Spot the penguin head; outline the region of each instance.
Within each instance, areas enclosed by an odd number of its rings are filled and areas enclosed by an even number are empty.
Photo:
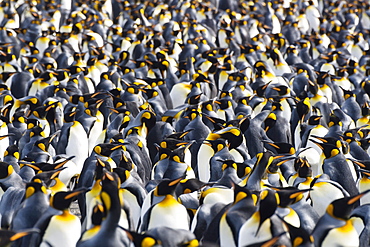
[[[309,98],[306,97],[298,102],[296,106],[297,113],[301,122],[303,122],[304,119],[306,115],[310,112],[311,108],[311,105],[309,101]]]
[[[91,216],[91,223],[96,226],[102,225],[101,224],[103,220],[106,216],[106,211],[105,213],[103,205],[99,204],[96,204],[93,208]]]
[[[357,133],[358,135],[358,130],[360,129],[354,128],[352,129],[348,129],[343,133],[342,137],[357,138],[358,138]]]
[[[102,179],[103,176],[105,171],[111,171],[112,168],[111,167],[110,163],[108,161],[104,161],[97,157],[97,160],[95,164],[96,164],[94,172],[94,178],[95,180],[99,180]]]
[[[256,96],[261,97],[263,97],[264,99],[266,90],[271,82],[268,83],[264,84],[266,85],[259,86],[259,87],[255,89],[255,92]]]
[[[200,99],[201,101],[201,96],[203,95],[201,92],[200,94],[194,95],[192,95],[186,99],[186,103],[190,105],[197,105],[201,102]]]
[[[78,195],[87,191],[87,189],[85,188],[81,188],[76,190],[67,192],[63,191],[55,193],[50,199],[50,206],[58,210],[62,210],[63,211],[68,209],[71,203],[75,200]]]
[[[132,122],[127,126],[128,130],[133,127],[139,127],[139,129],[142,136],[145,132],[146,134],[155,126],[156,120],[156,115],[152,112],[148,110],[144,110],[140,112]]]
[[[227,128],[228,127],[235,127],[240,129],[242,133],[246,133],[244,132],[249,128],[250,122],[250,117],[249,115],[245,115],[241,113],[237,115],[236,119],[233,119],[228,121],[223,125]]]
[[[233,160],[216,160],[222,162],[222,166],[221,167],[222,171],[225,171],[227,169],[234,169],[236,172],[237,168],[237,163]]]
[[[311,165],[310,165],[305,157],[299,157],[294,160],[294,168],[297,172],[299,177],[305,178],[313,176],[312,175],[312,169]]]
[[[219,109],[224,110],[230,108],[232,108],[233,104],[233,103],[232,99],[223,98],[221,99],[214,101],[218,106]]]
[[[41,165],[43,164],[41,163],[33,163],[33,160],[31,160],[26,157],[25,158],[19,161],[18,162],[20,166],[20,167],[22,170],[24,166],[25,168],[25,166],[30,168],[33,169],[34,173],[36,174],[40,172],[41,172],[40,164]],[[37,180],[34,181],[36,182],[43,183],[41,182],[43,181],[35,179]]]
[[[266,190],[261,191],[260,195],[259,208],[260,217],[259,224],[256,233],[257,235],[262,224],[274,214],[280,201],[280,199],[278,195],[275,191],[270,189],[266,189]]]
[[[357,96],[352,92],[353,91],[347,90],[345,89],[341,87],[341,88],[343,92],[343,96],[345,100],[349,98]]]
[[[161,246],[161,241],[152,236],[148,234],[143,233],[139,233],[131,231],[125,230],[127,234],[128,237],[134,245],[136,247],[148,247]]]
[[[180,177],[180,178],[169,180],[164,180],[159,183],[156,187],[154,191],[154,195],[157,196],[164,196],[169,194],[173,196],[176,189],[176,187],[184,177]]]
[[[42,137],[46,138],[45,137],[45,134],[44,129],[40,126],[38,120],[37,123],[39,125],[34,126],[33,123],[29,123],[30,118],[29,120],[28,118],[27,122],[29,127],[32,127],[30,128],[29,137],[31,138],[35,136]]]
[[[194,130],[192,129],[188,129],[190,130],[179,132],[175,132],[165,137],[166,139],[170,139],[183,140],[184,137],[192,131]]]
[[[145,89],[143,90],[145,94],[145,96],[148,98],[146,99],[151,99],[159,96],[159,94],[157,90],[153,89]]]
[[[323,154],[326,159],[334,157],[341,153],[340,149],[338,148],[334,145],[327,143],[320,143],[312,139],[309,139],[318,146],[323,152]]]
[[[130,157],[126,157],[128,156],[124,153],[126,152],[121,152],[121,156],[119,160],[119,164],[118,162],[117,166],[125,169],[129,171],[133,170],[135,167],[135,165]]]
[[[174,161],[178,163],[185,163],[185,156],[186,152],[191,146],[195,141],[194,140],[184,145],[186,146],[181,146],[177,148],[172,151],[169,157],[169,159]]]
[[[221,138],[214,140],[205,140],[203,143],[206,145],[210,146],[214,151],[214,152],[218,152],[225,148],[226,147],[228,147],[228,142],[225,140]]]
[[[365,102],[365,103],[361,105],[361,115],[364,116],[369,116],[370,114],[370,106],[368,102]]]
[[[269,129],[270,129],[275,126],[277,119],[277,117],[275,113],[273,112],[271,112],[267,117],[264,122],[264,129],[266,133]]]
[[[157,150],[158,150],[158,154],[159,160],[163,160],[169,158],[169,157],[171,153],[173,151],[169,148],[162,147],[162,146],[155,143],[156,144],[154,144]],[[162,144],[166,144],[167,147],[167,143],[165,142],[160,143]]]
[[[277,91],[279,97],[280,96],[290,96],[290,90],[291,92],[290,88],[284,85],[280,85],[278,86],[273,87],[270,89],[274,89],[272,90]]]
[[[179,196],[182,194],[186,194],[191,193],[195,191],[197,191],[201,189],[207,185],[207,183],[205,183],[196,178],[193,178],[189,179],[181,179],[176,188],[176,195]]]
[[[45,119],[48,113],[48,112],[51,108],[50,106],[44,105],[42,106],[40,106],[35,109],[32,113],[33,116],[40,119]]]
[[[117,174],[119,176],[121,183],[123,183],[131,176],[130,171],[122,167],[116,167],[118,168],[113,168],[113,172]]]
[[[343,141],[349,143],[349,144],[353,142],[357,142],[357,139],[356,138],[352,136],[342,135],[341,138]]]
[[[237,184],[233,184],[234,194],[234,204],[242,200],[244,200],[245,201],[247,205],[256,206],[259,199],[259,195],[253,193],[245,187],[242,187]]]
[[[19,149],[17,145],[10,145],[10,147],[9,145],[4,153],[4,158],[8,156],[11,156],[17,159],[18,160],[20,156],[19,151]]]
[[[8,177],[15,172],[13,166],[5,162],[0,162],[0,180],[3,179],[7,178]]]
[[[360,146],[365,150],[369,150],[368,149],[370,146],[370,138],[362,138],[364,139],[360,139],[359,142]]]
[[[275,174],[279,172],[279,170],[280,166],[286,162],[287,162],[295,158],[294,156],[288,155],[280,155],[278,156],[274,156],[272,161],[270,165],[268,166],[267,171],[270,174]]]
[[[35,169],[36,175],[30,180],[32,181],[42,183],[48,188],[55,186],[56,182],[54,179],[55,179],[59,176],[60,172],[67,168],[65,167],[60,167],[55,169],[51,168],[54,166],[52,164],[44,163],[33,163],[31,164],[26,164],[29,166]]]
[[[78,109],[76,108],[74,109],[73,109],[70,111],[64,113],[64,122],[68,123],[73,122],[75,121],[77,112],[78,112]]]
[[[342,126],[343,124],[340,118],[333,113],[331,114],[330,115],[328,125],[329,128],[333,126]]]
[[[102,189],[101,188],[100,198],[104,207],[105,211],[110,211],[111,209],[121,207],[121,206],[123,202],[119,195],[119,187],[121,183],[119,176],[116,173],[107,171],[106,169],[103,169],[103,176],[101,181]]]
[[[254,169],[258,166],[266,167],[266,169],[269,167],[272,162],[274,158],[271,152],[267,151],[265,152],[264,152],[256,154],[256,159],[257,157],[254,167]]]
[[[52,141],[59,133],[60,132],[58,132],[54,133],[55,134],[48,136],[50,137],[43,138],[39,140],[36,141],[33,146],[36,147],[44,152],[48,152],[49,147]]]
[[[329,73],[330,72],[324,72],[320,71],[319,73],[318,71],[317,83],[320,85],[324,85],[330,82],[331,76]]]
[[[265,144],[265,148],[275,153],[276,154],[288,154],[292,155],[296,153],[296,151],[292,144],[288,143],[280,142],[273,142],[263,141]]]
[[[99,107],[101,106],[104,101],[105,100],[101,99],[99,100],[98,100],[94,103],[93,104],[89,104],[85,110],[85,113],[89,115],[89,116],[96,117],[99,111]],[[87,101],[85,104],[88,103]]]
[[[47,195],[47,191],[44,185],[40,183],[36,182],[30,182],[26,184],[25,197],[26,199],[37,193],[42,193],[46,195]]]
[[[239,128],[232,126],[233,127],[228,127],[215,132],[209,134],[207,138],[207,140],[215,140],[219,138],[221,138],[227,140],[229,144],[229,147],[230,149],[238,147],[243,141],[243,134]]]
[[[125,143],[103,143],[96,145],[93,149],[93,151],[97,154],[102,156],[109,157],[113,151],[117,150],[121,148],[123,148],[125,151]]]
[[[310,191],[310,189],[301,190],[295,187],[281,187],[267,186],[270,188],[276,191],[278,195],[279,199],[279,203],[278,206],[281,207],[287,207],[295,203],[303,198],[303,193]]]
[[[86,73],[88,72],[86,68],[79,66],[73,65],[75,66],[71,66],[66,69],[71,75],[78,75],[76,74],[83,73],[85,76],[85,72]]]
[[[313,238],[308,232],[301,227],[298,228],[284,221],[284,225],[288,227],[288,231],[291,239],[291,241],[294,247],[303,246],[313,246],[314,239]],[[282,233],[285,234],[285,233],[286,232]]]
[[[355,207],[356,206],[356,202],[362,198],[365,194],[369,192],[369,190],[367,190],[357,195],[349,197],[346,197],[335,200],[331,203],[329,205],[326,210],[326,213],[335,218],[341,219],[344,220],[348,220],[350,217],[351,213]]]
[[[358,166],[359,169],[366,170],[370,170],[370,161],[366,160],[358,160],[350,159],[354,164]]]
[[[325,143],[333,145],[340,149],[343,147],[343,141],[344,139],[342,138],[338,139],[340,138],[328,137],[321,137],[314,135],[312,135],[310,136],[322,142],[323,143]]]
[[[308,124],[311,125],[319,125],[321,124],[321,120],[323,116],[320,116],[315,115],[311,116],[308,120]]]
[[[18,107],[19,107],[23,105],[27,105],[30,109],[32,111],[38,107],[41,106],[41,103],[39,98],[35,96],[26,96],[17,100],[16,99],[15,106]]]

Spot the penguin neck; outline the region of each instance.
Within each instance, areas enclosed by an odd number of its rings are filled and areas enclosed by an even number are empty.
[[[2,179],[0,179],[0,183],[4,185],[5,188],[13,187],[18,188],[23,188],[24,186],[23,180],[22,179],[17,173],[13,172],[11,175],[6,178]],[[33,170],[32,167],[31,169]]]
[[[93,185],[93,186],[89,192],[86,193],[89,194],[94,197],[98,196],[101,191],[101,187],[102,189],[100,182],[102,181],[99,179],[97,179]]]
[[[267,164],[257,164],[254,168],[249,177],[248,178],[247,184],[247,188],[251,190],[261,190],[261,182],[267,168]]]
[[[174,197],[174,196],[170,194],[166,194],[168,195],[165,195],[164,199],[160,202],[162,205],[170,205],[174,203],[178,203],[178,202]]]
[[[117,192],[117,196],[111,197],[111,206],[108,211],[108,214],[105,220],[103,221],[102,226],[102,228],[104,224],[104,229],[108,229],[112,230],[116,229],[117,226],[119,222],[121,215],[121,204],[120,202],[118,193]]]
[[[240,182],[240,178],[238,177],[235,169],[230,168],[226,170],[225,170],[222,175],[220,179],[219,178],[219,183],[220,183],[227,186],[231,188],[233,183],[238,183]]]
[[[248,212],[254,213],[257,209],[257,207],[254,202],[252,198],[250,198],[246,197],[236,202],[233,207],[234,209],[238,208],[239,209],[243,209],[248,210]]]
[[[61,214],[56,216],[57,218],[61,218],[61,219],[70,221],[75,219],[76,218],[77,220],[77,217],[70,212],[68,208],[61,211],[63,212]]]
[[[89,229],[84,232],[81,238],[81,241],[85,241],[93,237],[100,231],[101,225],[94,225],[93,227]]]

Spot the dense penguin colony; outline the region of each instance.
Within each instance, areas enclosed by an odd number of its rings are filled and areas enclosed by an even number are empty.
[[[100,247],[105,246],[190,246],[370,246],[370,32],[370,4],[368,0],[267,0],[263,1],[221,0],[109,0],[101,1],[79,0],[1,0],[0,8],[0,246]],[[79,213],[71,214],[71,206],[78,203]]]

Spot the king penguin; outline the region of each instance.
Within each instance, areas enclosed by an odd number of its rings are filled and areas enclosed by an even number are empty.
[[[123,202],[119,193],[119,188],[120,180],[117,174],[109,172],[104,169],[104,174],[102,178],[102,189],[100,195],[101,202],[107,215],[101,224],[100,229],[94,236],[88,239],[80,239],[76,246],[79,247],[91,247],[106,246],[112,247],[117,246],[121,247],[128,246],[129,242],[129,239],[125,231],[118,225],[120,221],[122,211],[121,206]]]
[[[276,211],[279,200],[278,194],[274,191],[270,190],[263,190],[260,194],[260,200],[258,209],[241,227],[239,233],[238,242],[238,246],[243,246],[268,240],[281,234],[284,234],[286,231],[283,226],[281,221],[276,215],[275,211]]]
[[[363,192],[363,193],[349,197],[346,197],[333,201],[327,208],[325,215],[321,217],[315,228],[312,233],[314,240],[315,246],[359,246],[359,234],[355,228],[350,218],[351,213],[353,210],[357,201],[359,201],[368,191]]]
[[[354,181],[353,176],[349,175],[351,172],[349,165],[346,160],[344,156],[336,146],[330,144],[322,143],[318,143],[314,143],[319,146],[323,150],[323,154],[325,158],[322,165],[322,169],[325,174],[329,175],[330,179],[334,181],[339,183],[351,196],[358,194],[358,190],[356,186],[356,182]]]
[[[37,243],[42,246],[46,246],[50,245],[55,246],[65,246],[63,247],[71,246],[75,246],[80,236],[81,230],[81,226],[80,219],[76,216],[72,214],[69,209],[71,202],[76,199],[76,196],[86,191],[86,189],[80,189],[75,191],[65,192],[58,192],[50,198],[50,206],[59,211],[58,213],[46,219],[42,218],[37,222],[35,227],[39,228],[41,233]]]
[[[75,120],[76,110],[65,114],[64,118],[66,122],[63,126],[60,133],[60,137],[57,146],[57,154],[65,154],[68,156],[76,156],[73,160],[76,164],[79,169],[79,173],[81,173],[83,166],[84,162],[88,156],[89,146],[88,137],[86,132],[80,122]]]
[[[176,229],[180,229],[189,230],[190,224],[190,219],[188,218],[188,214],[186,209],[183,205],[178,202],[172,194],[167,193],[161,201],[156,204],[154,204],[145,212],[141,226],[141,231],[149,230],[157,227],[164,226],[170,227]],[[177,180],[172,181],[177,183]]]
[[[257,209],[256,205],[258,197],[257,195],[251,193],[248,189],[235,185],[234,190],[234,200],[231,206],[222,216],[220,220],[219,227],[220,246],[237,246],[239,233],[241,226],[254,214]]]
[[[26,185],[25,199],[15,213],[11,225],[11,229],[14,231],[21,231],[34,227],[38,220],[44,213],[48,209],[49,205],[48,197],[46,189],[42,184],[35,182],[31,182]],[[29,239],[30,235],[26,237],[16,241],[19,246],[28,246]]]

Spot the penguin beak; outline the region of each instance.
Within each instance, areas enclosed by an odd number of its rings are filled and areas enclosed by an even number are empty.
[[[359,200],[366,194],[369,192],[370,192],[370,190],[367,190],[363,192],[358,195],[353,197],[353,198],[348,201],[348,205],[351,205],[355,203]]]
[[[280,147],[274,143],[273,143],[266,141],[263,140],[261,141],[277,149],[280,149]]]
[[[68,167],[62,167],[60,168],[59,168],[52,174],[50,178],[51,180],[57,177],[60,173],[62,171]]]
[[[277,159],[285,157],[285,155],[277,155],[279,156],[274,156],[273,158],[274,160]]]
[[[308,139],[317,145],[321,150],[324,150],[324,148],[321,143],[318,142],[312,139]]]
[[[172,186],[173,186],[177,185],[180,181],[184,179],[184,177],[180,177],[180,178],[174,180],[167,185]]]
[[[97,161],[97,165],[98,164],[103,167],[105,168],[106,165],[105,164],[99,157],[96,157]]]
[[[88,188],[81,188],[79,189],[74,191],[70,193],[65,196],[65,199],[70,199],[74,197],[78,196],[78,195],[88,191]]]
[[[290,160],[292,160],[296,158],[293,156],[290,157],[287,157],[281,161],[276,164],[278,166],[279,166]]]
[[[370,172],[367,170],[362,169],[358,169],[358,171],[359,171],[364,175],[368,177],[370,177]]]
[[[366,166],[362,163],[353,159],[348,159],[350,160],[355,164],[362,168],[366,168]]]
[[[297,153],[297,157],[298,156],[303,152],[313,147],[307,147],[305,148],[304,148],[300,150],[299,149],[299,153]]]
[[[40,231],[40,230],[36,228],[31,228],[33,229],[27,229],[21,232],[19,232],[10,237],[9,240],[12,242],[21,238],[32,233],[39,233]]]
[[[33,169],[38,172],[39,170],[40,172],[40,168],[35,165],[32,164],[24,161],[19,161],[19,163],[27,166]]]
[[[324,139],[320,137],[315,135],[310,135],[316,139],[320,140],[322,142],[327,143],[327,140]]]

